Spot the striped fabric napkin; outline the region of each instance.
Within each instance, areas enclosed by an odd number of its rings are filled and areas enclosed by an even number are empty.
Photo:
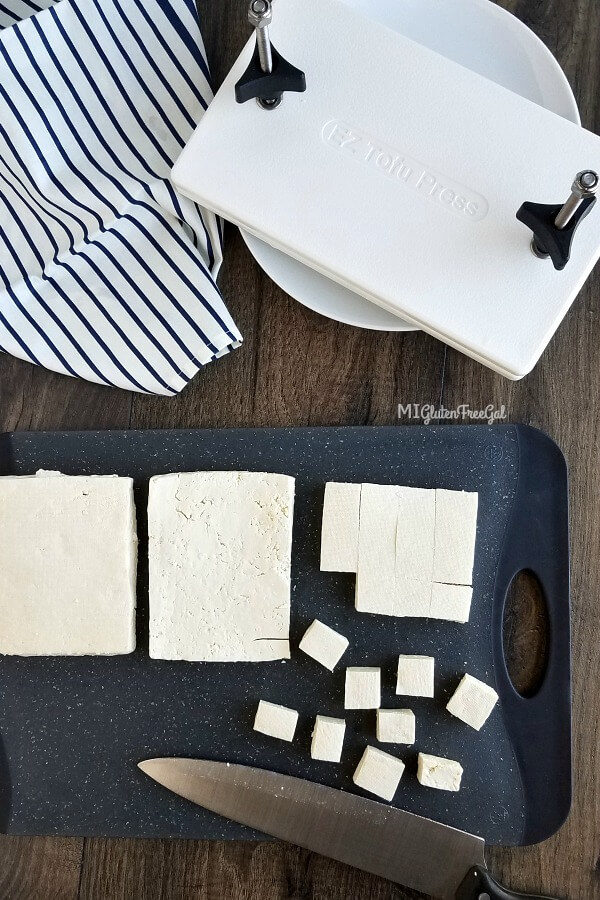
[[[214,284],[222,259],[221,226],[216,217],[174,192],[169,171],[212,97],[195,0],[0,0],[0,350],[63,373],[140,392],[169,395],[179,392],[202,366],[236,346],[242,339]]]

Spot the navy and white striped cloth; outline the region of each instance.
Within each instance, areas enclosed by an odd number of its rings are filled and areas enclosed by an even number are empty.
[[[62,373],[141,392],[172,395],[180,391],[202,366],[237,345],[242,339],[214,284],[222,259],[222,236],[217,218],[174,192],[169,171],[213,95],[194,0],[0,0],[0,349]]]

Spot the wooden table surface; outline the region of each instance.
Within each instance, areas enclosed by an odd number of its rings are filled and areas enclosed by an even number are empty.
[[[260,272],[237,233],[228,229],[226,263],[220,279],[225,298],[244,335],[244,347],[210,366],[176,399],[146,397],[71,380],[6,356],[0,357],[0,430],[315,425],[371,425],[396,423],[398,403],[426,403],[451,409],[465,402],[473,408],[505,404],[509,421],[529,423],[547,431],[563,448],[571,469],[574,692],[574,803],[569,821],[555,837],[538,847],[490,852],[492,868],[507,886],[577,900],[600,898],[600,769],[598,711],[600,705],[599,548],[598,488],[600,468],[600,274],[592,277],[534,372],[520,383],[510,383],[423,334],[399,335],[365,332],[327,321],[287,297]],[[377,900],[416,896],[384,881],[290,846],[267,844],[1,837],[0,842],[0,900],[205,900],[312,898],[323,900]],[[574,87],[585,126],[600,133],[600,0],[501,0],[504,5],[532,27],[558,57]],[[244,0],[213,0],[204,6],[204,33],[217,84],[222,79],[246,36]],[[519,637],[513,644],[514,669],[525,679],[531,666],[530,640],[539,638],[542,619],[527,602],[522,602]]]

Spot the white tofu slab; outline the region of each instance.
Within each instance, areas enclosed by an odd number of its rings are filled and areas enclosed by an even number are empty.
[[[399,655],[396,694],[401,695],[434,698],[434,673],[435,661],[433,657],[417,655]]]
[[[200,472],[164,475],[151,479],[148,510],[149,544],[150,652],[152,658],[201,661],[261,661],[289,658],[290,578],[294,494],[294,479],[284,475],[241,472]]]
[[[416,721],[414,712],[409,709],[378,709],[377,713],[376,736],[378,741],[382,742],[412,745],[415,741],[415,731]]]
[[[355,602],[357,611],[362,612],[394,615],[396,607],[396,534],[398,515],[398,488],[394,486],[385,486],[373,484],[362,484],[361,491],[358,565]]]
[[[472,586],[433,583],[432,587],[429,617],[433,619],[438,619],[465,624],[469,621],[473,592]]]
[[[459,762],[452,760],[435,756],[429,754],[419,753],[417,777],[419,782],[424,786],[436,789],[450,791],[459,791],[463,773],[463,769]]]
[[[491,714],[499,698],[497,692],[490,686],[466,673],[447,705],[447,710],[452,714],[476,730],[480,730]]]
[[[58,473],[41,472],[35,477],[0,477],[0,653],[23,656],[119,655],[135,650],[136,571],[137,551],[136,522],[132,479],[113,476],[65,476]]]
[[[361,484],[355,484],[328,482],[325,487],[321,539],[321,558],[320,567],[322,571],[356,573],[358,560],[358,544]]]
[[[317,715],[312,736],[311,751],[311,757],[316,760],[338,763],[341,761],[346,726],[345,720]]]
[[[346,669],[345,690],[345,709],[377,709],[381,702],[381,668],[367,667],[350,667]]]
[[[254,723],[254,730],[272,737],[289,742],[293,741],[298,719],[298,711],[276,704],[261,700],[258,705]]]
[[[298,648],[331,671],[334,669],[349,645],[348,639],[320,621],[315,619],[304,635]]]
[[[395,593],[395,602],[391,614],[400,617],[428,618],[430,614],[433,582],[422,580],[412,580],[397,575]]]
[[[452,584],[471,585],[473,571],[478,509],[478,493],[443,490],[436,490],[435,544],[433,574],[433,582]]]
[[[405,768],[404,763],[397,758],[372,746],[367,746],[353,776],[353,780],[356,785],[388,801],[393,799]]]

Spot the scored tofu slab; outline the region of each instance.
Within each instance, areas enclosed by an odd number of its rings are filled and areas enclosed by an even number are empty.
[[[362,484],[361,489],[358,564],[356,585],[355,604],[357,611],[392,615],[396,615],[396,534],[398,514],[398,487],[373,484]]]
[[[436,490],[436,507],[433,576],[435,582],[448,584],[471,585],[472,581],[478,510],[478,494],[472,492]]]
[[[6,476],[0,478],[0,654],[25,656],[125,655],[135,649],[136,574],[137,550],[136,522],[132,479],[113,476],[66,476],[59,473],[41,472],[34,476]]]
[[[264,661],[289,658],[290,581],[294,491],[294,478],[278,474],[238,472],[196,472],[158,476],[151,479],[148,510],[149,544],[150,650],[151,658],[198,661]]]

